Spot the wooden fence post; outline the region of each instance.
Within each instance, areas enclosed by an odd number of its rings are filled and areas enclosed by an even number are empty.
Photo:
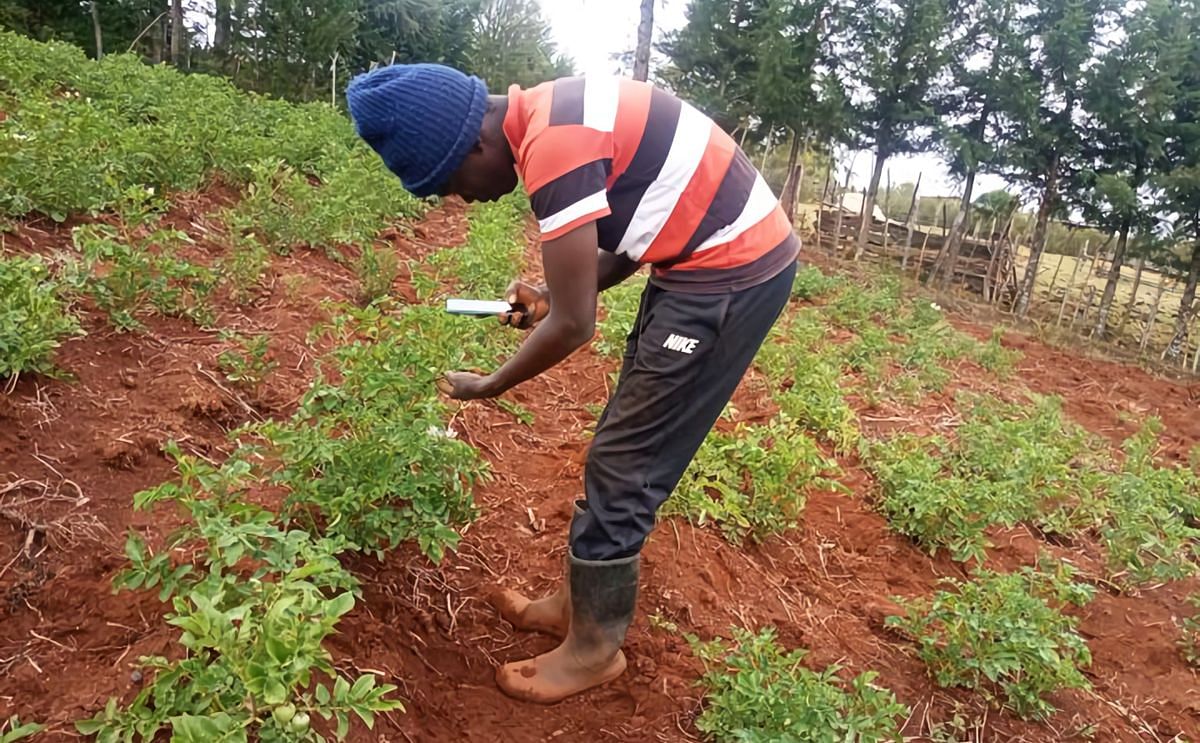
[[[1159,286],[1146,323],[1142,335],[1139,346],[1139,352],[1144,353],[1151,337],[1153,329],[1157,322],[1158,311],[1161,301],[1166,288],[1167,277],[1160,273],[1159,276]]]

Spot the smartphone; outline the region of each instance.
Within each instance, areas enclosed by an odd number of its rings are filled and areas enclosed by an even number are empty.
[[[519,311],[522,305],[515,305],[505,301],[499,301],[452,298],[446,300],[446,312],[459,315],[478,316],[496,316],[508,312]]]

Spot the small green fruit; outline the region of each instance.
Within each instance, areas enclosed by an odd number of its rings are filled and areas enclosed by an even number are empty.
[[[276,722],[281,725],[285,725],[294,719],[296,715],[296,709],[293,704],[288,703],[274,707],[272,714]]]
[[[298,712],[291,720],[288,724],[288,729],[294,733],[301,734],[305,732],[309,729],[310,721],[309,715],[304,712]]]

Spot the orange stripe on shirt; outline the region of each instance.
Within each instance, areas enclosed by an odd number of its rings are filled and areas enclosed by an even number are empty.
[[[733,158],[736,144],[713,123],[709,140],[700,163],[689,182],[681,194],[670,216],[643,256],[642,262],[655,263],[674,258],[695,232],[713,200]]]
[[[787,237],[792,227],[781,207],[777,206],[768,216],[729,242],[714,246],[701,252],[695,253],[686,260],[671,267],[672,271],[731,268],[748,263],[764,255],[777,246]]]
[[[523,144],[523,148],[533,145],[524,160],[524,177],[527,191],[532,194],[547,183],[587,163],[602,159],[610,159],[612,150],[612,133],[602,132],[580,125],[564,125],[548,126],[536,132],[531,124],[531,133]]]
[[[619,176],[628,168],[642,140],[649,115],[652,87],[646,84],[622,78],[619,87],[619,103],[614,127],[612,171],[607,183],[610,188]]]

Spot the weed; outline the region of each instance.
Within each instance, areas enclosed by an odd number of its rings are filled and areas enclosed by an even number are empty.
[[[1021,351],[1014,349],[1003,348],[1002,341],[1005,330],[1003,327],[995,327],[988,342],[979,346],[975,354],[975,360],[984,368],[992,372],[1002,379],[1008,379],[1012,374],[1016,363],[1024,357]]]
[[[706,688],[705,708],[696,722],[697,728],[719,742],[811,741],[817,743],[900,741],[900,725],[910,710],[898,702],[892,692],[873,684],[877,674],[868,671],[845,683],[840,677],[841,667],[835,665],[818,672],[802,666],[805,650],[786,651],[778,645],[775,629],[767,629],[755,634],[743,629],[734,629],[732,641],[699,642],[694,636],[688,638],[694,652],[706,667],[700,683]]]
[[[254,389],[260,386],[269,374],[278,364],[268,358],[270,336],[266,333],[247,337],[223,331],[218,335],[221,339],[235,343],[237,348],[227,350],[220,353],[217,360],[219,367],[229,381]]]
[[[31,737],[41,732],[45,729],[44,725],[33,723],[21,723],[18,716],[13,715],[5,722],[0,724],[0,743],[14,743],[19,740]]]
[[[621,358],[626,352],[627,338],[633,328],[647,281],[643,275],[636,275],[606,291],[599,297],[604,309],[602,318],[598,324],[600,334],[594,345],[596,351],[609,357]]]
[[[1181,633],[1179,643],[1184,658],[1190,665],[1200,668],[1200,612],[1195,615],[1178,620]],[[1193,607],[1200,609],[1200,593],[1190,596],[1189,601]]]
[[[363,244],[359,256],[354,260],[353,269],[359,281],[359,302],[365,305],[388,296],[392,286],[399,273],[398,261],[394,252],[389,249],[380,250],[369,242]]]
[[[671,634],[678,634],[679,630],[677,624],[663,616],[660,612],[656,612],[647,616],[647,619],[651,627],[658,629]]]
[[[792,297],[801,300],[811,300],[828,294],[844,286],[845,280],[837,276],[827,275],[814,266],[806,266],[797,271],[792,290]]]
[[[225,256],[218,260],[215,267],[222,283],[229,287],[231,299],[239,305],[247,303],[252,297],[253,290],[258,287],[270,263],[270,254],[255,237],[234,232],[230,237],[230,246]]]
[[[1072,582],[1075,574],[1070,565],[1058,564],[1051,573],[1026,567],[1017,573],[1007,574],[978,570],[971,581],[946,580],[952,591],[939,591],[931,597],[900,601],[905,615],[889,617],[886,624],[900,629],[917,639],[919,656],[927,663],[936,682],[943,687],[961,686],[982,691],[995,701],[1001,692],[1007,704],[1021,717],[1047,717],[1055,708],[1043,698],[1048,694],[1066,688],[1087,689],[1090,685],[1078,668],[1089,665],[1092,657],[1086,644],[1076,631],[1077,621],[1060,613],[1055,606],[1067,603],[1083,605],[1093,597],[1092,587]]]
[[[769,424],[753,426],[740,425],[731,433],[711,432],[673,494],[661,510],[664,515],[680,514],[701,525],[711,521],[720,528],[727,539],[736,544],[748,537],[758,541],[796,526],[803,512],[808,487],[835,489],[839,487],[829,476],[837,471],[837,464],[824,456],[813,440],[798,430],[784,415]]]
[[[0,261],[0,379],[23,372],[50,373],[54,370],[52,358],[63,337],[83,334],[77,318],[70,312],[62,296],[60,284],[51,277],[45,264],[37,258],[2,257]]]
[[[524,406],[514,402],[501,398],[497,398],[496,401],[498,407],[511,415],[524,425],[528,426],[532,426],[535,420],[533,412]]]

